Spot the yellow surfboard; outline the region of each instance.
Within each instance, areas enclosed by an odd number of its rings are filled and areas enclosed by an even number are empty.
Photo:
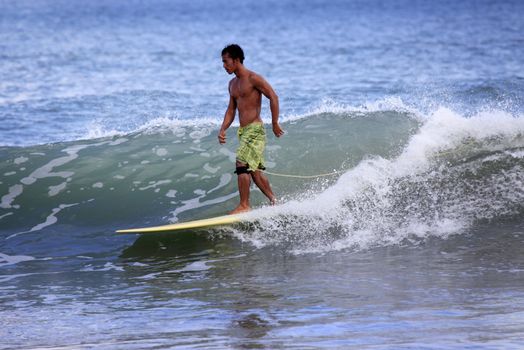
[[[241,222],[245,217],[240,214],[233,215],[227,215],[211,218],[191,221],[178,223],[159,226],[139,228],[118,230],[115,232],[120,233],[155,233],[188,229],[192,229],[216,226],[225,225]]]

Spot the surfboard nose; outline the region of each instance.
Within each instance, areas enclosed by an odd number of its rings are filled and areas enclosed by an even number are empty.
[[[235,214],[233,215],[227,215],[204,219],[190,221],[172,224],[150,227],[136,228],[116,230],[116,233],[126,234],[131,233],[153,233],[175,231],[183,230],[188,229],[195,229],[199,228],[226,225],[241,222],[246,218],[240,214]]]

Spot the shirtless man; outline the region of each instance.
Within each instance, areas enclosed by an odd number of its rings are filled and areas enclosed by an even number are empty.
[[[272,116],[272,131],[278,138],[284,134],[278,122],[279,114],[279,106],[278,97],[268,82],[261,76],[247,69],[243,64],[244,54],[240,46],[233,44],[224,48],[222,52],[222,60],[224,68],[228,74],[235,74],[235,78],[230,81],[229,88],[230,99],[218,137],[219,143],[223,145],[226,141],[226,131],[234,120],[238,108],[240,126],[238,134],[240,144],[236,156],[236,173],[238,177],[238,185],[240,196],[240,203],[230,214],[250,211],[249,196],[251,178],[269,200],[271,204],[275,204],[276,198],[273,193],[268,180],[261,170],[264,170],[264,151],[266,139],[265,129],[260,115],[262,94],[270,100],[270,108]]]

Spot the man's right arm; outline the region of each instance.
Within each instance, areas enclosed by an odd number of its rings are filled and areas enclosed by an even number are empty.
[[[218,138],[220,144],[222,144],[226,143],[226,131],[230,126],[234,120],[236,112],[236,102],[234,98],[230,95],[230,98],[228,107],[226,111],[222,125],[219,131]]]

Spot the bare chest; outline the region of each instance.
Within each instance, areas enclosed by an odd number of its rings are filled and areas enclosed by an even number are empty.
[[[258,92],[250,82],[246,80],[236,79],[231,85],[231,94],[233,98],[238,99],[248,98],[257,93]]]

